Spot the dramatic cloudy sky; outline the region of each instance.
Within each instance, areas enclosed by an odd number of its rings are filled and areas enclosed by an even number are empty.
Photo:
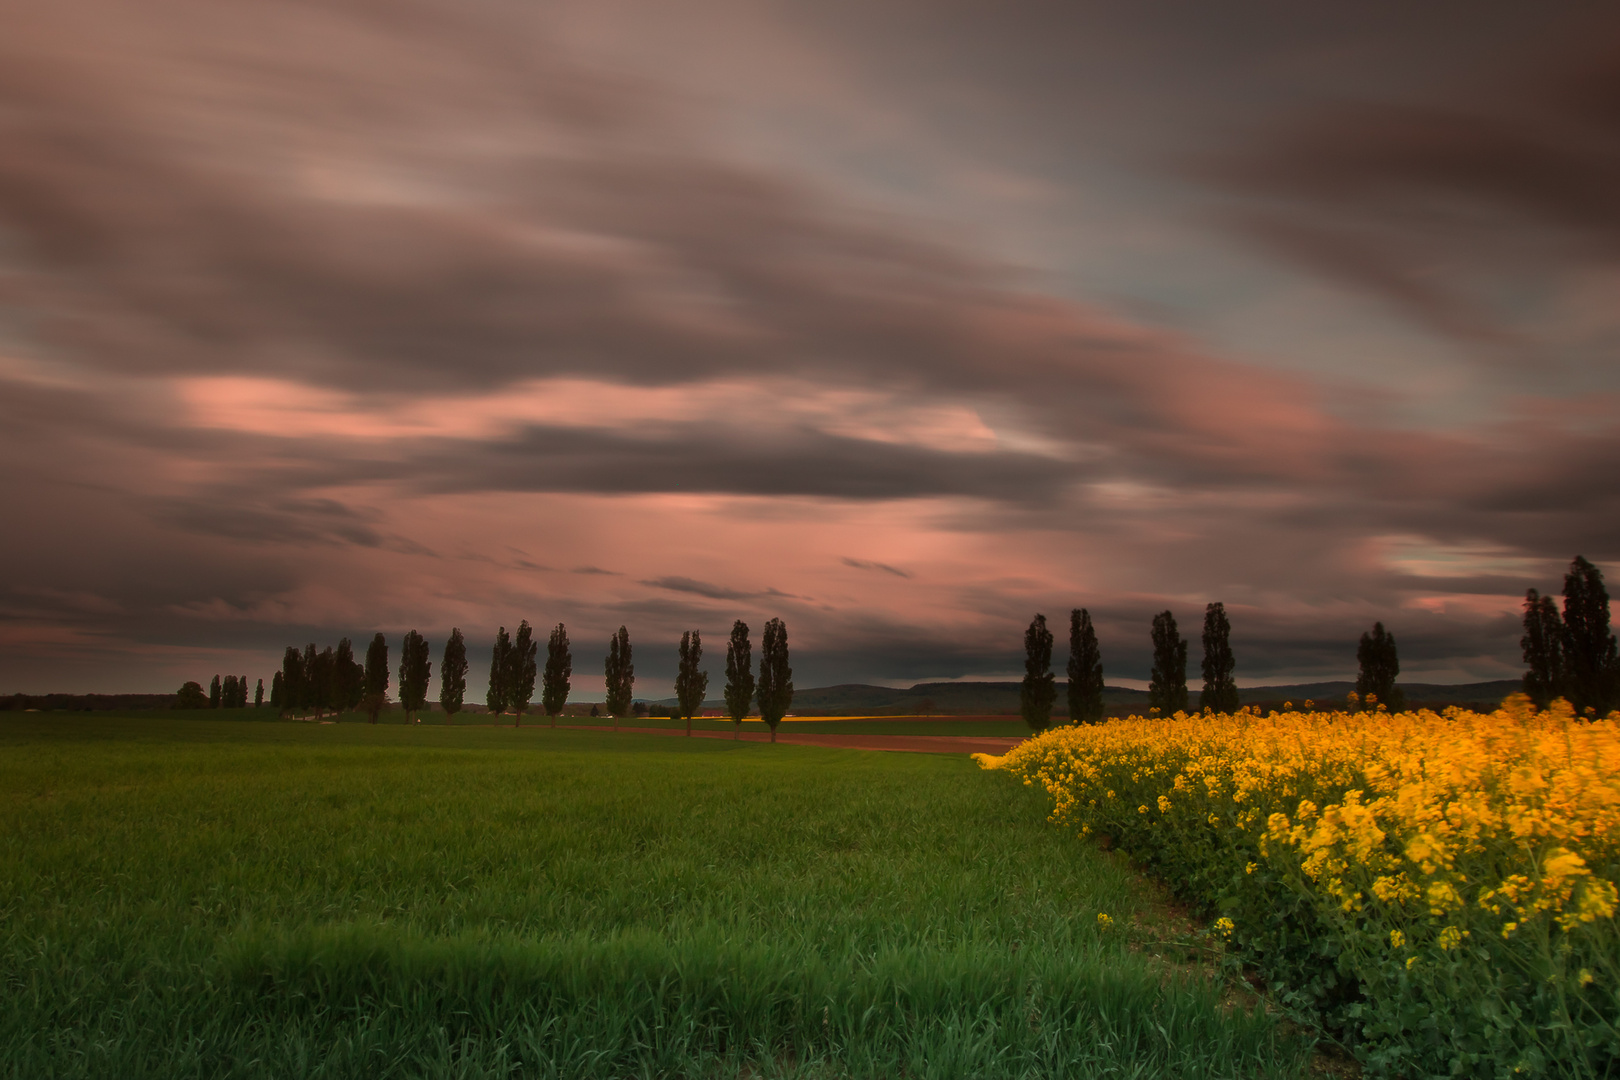
[[[629,626],[644,692],[667,693],[679,631],[700,628],[714,662],[733,618],[787,620],[799,685],[1004,675],[1018,669],[1024,623],[1086,605],[1098,620],[1109,681],[1145,679],[1151,614],[1169,607],[1194,639],[1206,602],[1226,603],[1245,682],[1350,674],[1358,633],[1380,619],[1397,635],[1407,676],[1451,682],[1517,672],[1517,602],[1528,585],[1552,590],[1575,552],[1620,570],[1620,17],[1611,3],[968,2],[964,0],[562,0],[0,1],[0,691],[164,690],[223,671],[268,677],[284,644],[421,629],[437,646],[459,625],[475,647],[475,690],[497,624],[568,624],[582,696],[591,696],[609,631]]]

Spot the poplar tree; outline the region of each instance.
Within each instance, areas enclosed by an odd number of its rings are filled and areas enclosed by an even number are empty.
[[[770,729],[772,742],[776,743],[777,727],[791,705],[794,690],[790,665],[787,632],[781,618],[772,618],[763,630],[760,669],[756,691],[762,719]]]
[[[309,642],[302,653],[302,678],[299,685],[300,695],[298,704],[305,714],[315,710],[319,703],[320,691],[315,682],[318,652],[314,643]]]
[[[219,697],[219,705],[223,708],[234,708],[236,704],[237,690],[238,690],[237,679],[236,675],[225,675],[221,685]]]
[[[1523,677],[1523,690],[1538,708],[1547,708],[1553,700],[1565,696],[1564,625],[1552,597],[1540,595],[1536,589],[1532,588],[1527,591],[1524,603],[1523,625],[1524,633],[1520,641],[1523,657],[1528,667]]]
[[[1565,577],[1563,595],[1565,690],[1578,715],[1604,717],[1620,703],[1620,663],[1615,635],[1611,632],[1609,599],[1600,570],[1580,555],[1572,561]]]
[[[508,694],[506,683],[508,668],[508,657],[511,647],[511,641],[506,629],[503,625],[499,630],[493,646],[488,688],[486,699],[489,712],[497,717],[507,708]]]
[[[441,687],[439,700],[448,717],[460,712],[464,702],[468,664],[464,637],[458,628],[453,628],[444,648],[441,663]]]
[[[404,636],[401,649],[401,666],[399,672],[399,699],[409,722],[419,723],[418,711],[426,705],[427,689],[431,676],[430,645],[414,628]]]
[[[514,728],[520,726],[522,715],[532,699],[536,680],[537,669],[536,664],[537,644],[533,639],[533,630],[526,619],[521,621],[516,637],[507,657],[508,669],[506,684],[508,704],[513,708],[515,716]]]
[[[556,717],[564,710],[571,688],[572,661],[569,640],[564,624],[560,623],[551,631],[548,641],[548,655],[543,674],[542,705],[551,722],[552,728],[556,727]]]
[[[1055,678],[1050,669],[1054,637],[1048,628],[1044,614],[1036,614],[1024,636],[1026,654],[1025,674],[1020,691],[1020,703],[1021,715],[1033,731],[1042,731],[1049,725],[1051,712],[1056,699]]]
[[[1230,644],[1230,625],[1222,603],[1207,604],[1202,637],[1203,650],[1202,671],[1204,683],[1200,699],[1200,708],[1222,714],[1235,713],[1239,706],[1239,693],[1234,681],[1235,659]]]
[[[1371,698],[1374,704],[1383,704],[1392,712],[1402,711],[1405,705],[1404,694],[1395,684],[1400,668],[1395,637],[1386,631],[1381,622],[1376,622],[1373,630],[1362,634],[1357,652],[1359,670],[1355,691],[1364,704]]]
[[[634,671],[631,646],[626,628],[622,624],[617,633],[611,636],[605,664],[606,697],[605,704],[608,711],[615,721],[613,730],[618,731],[618,719],[629,713],[633,698]]]
[[[692,630],[683,633],[678,652],[678,670],[675,687],[680,715],[686,719],[686,735],[691,736],[693,715],[702,708],[708,685],[708,673],[699,670],[702,654],[700,631]]]
[[[1067,690],[1069,716],[1075,723],[1099,723],[1104,717],[1103,689],[1104,680],[1098,641],[1087,609],[1073,609],[1071,613],[1070,652],[1067,668],[1068,683]]]
[[[255,691],[253,704],[256,709],[263,706],[265,697],[265,688],[263,678],[258,679]]]
[[[1154,659],[1149,690],[1151,708],[1156,708],[1161,716],[1169,716],[1186,710],[1189,696],[1186,681],[1187,642],[1181,638],[1173,613],[1167,610],[1154,617],[1151,634],[1154,651]]]
[[[356,661],[351,640],[346,637],[340,640],[335,652],[333,678],[336,688],[333,696],[335,708],[339,711],[350,711],[358,708],[364,693],[364,667]]]
[[[387,702],[387,691],[390,679],[388,648],[384,635],[378,631],[368,647],[364,669],[364,702],[372,724],[377,723],[379,715]]]
[[[217,673],[213,678],[210,685],[208,698],[209,700],[209,708],[218,710],[221,706],[222,694],[222,683],[221,678]]]
[[[272,708],[277,710],[279,715],[284,715],[286,695],[285,684],[285,676],[283,670],[277,670],[273,675],[270,693],[270,704]]]
[[[336,715],[342,712],[335,651],[329,646],[316,654],[312,670],[311,679],[318,719],[329,709]]]
[[[728,640],[726,671],[726,685],[724,695],[727,711],[734,723],[734,739],[739,737],[741,723],[748,713],[755,692],[755,679],[752,671],[751,646],[749,639],[749,627],[740,619],[735,621]]]
[[[280,675],[282,682],[282,693],[280,704],[284,715],[290,715],[296,712],[302,704],[304,671],[303,656],[295,646],[288,646],[284,652],[283,665]]]

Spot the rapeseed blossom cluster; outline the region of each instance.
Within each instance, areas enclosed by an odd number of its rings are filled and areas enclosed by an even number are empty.
[[[1104,834],[1222,916],[1222,928],[1280,982],[1361,1041],[1374,1072],[1513,1070],[1551,1075],[1601,1075],[1620,1066],[1616,915],[1620,892],[1620,717],[1584,722],[1562,701],[1539,713],[1517,694],[1490,715],[1461,710],[1184,714],[1054,729],[998,757],[977,755],[982,766],[1011,772],[1052,799],[1052,821],[1088,836]],[[1438,1022],[1452,1033],[1444,1042],[1432,1038]]]

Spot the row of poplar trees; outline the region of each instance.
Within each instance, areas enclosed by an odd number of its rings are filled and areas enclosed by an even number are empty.
[[[374,724],[389,698],[389,650],[384,634],[377,633],[370,644],[364,665],[356,661],[350,638],[320,650],[311,642],[303,651],[289,645],[272,683],[271,703],[283,713],[326,715],[364,709]],[[486,701],[491,714],[513,713],[516,727],[531,704],[538,679],[541,685],[541,707],[554,726],[569,698],[573,670],[570,639],[562,622],[550,631],[546,663],[541,669],[533,627],[524,619],[513,636],[500,626],[493,647]],[[755,699],[775,741],[777,727],[792,702],[793,688],[785,624],[777,617],[765,625],[758,680],[754,677],[748,625],[736,619],[728,643],[725,699],[728,713],[739,726]],[[425,706],[432,669],[429,644],[413,629],[403,638],[399,682],[400,703],[412,721]],[[610,639],[605,663],[606,709],[616,720],[630,714],[633,702],[634,668],[628,629],[622,625]],[[708,673],[700,669],[702,646],[700,633],[693,629],[682,634],[675,688],[679,712],[689,722],[701,710],[707,691]],[[439,702],[449,716],[462,711],[468,667],[464,635],[453,627],[441,657]]]
[[[1105,717],[1103,672],[1100,649],[1089,611],[1082,608],[1071,611],[1067,693],[1069,718],[1076,723],[1098,723]],[[1173,612],[1166,610],[1154,616],[1152,624],[1153,663],[1149,688],[1149,710],[1165,717],[1188,709],[1190,695],[1187,682],[1188,643],[1181,637]],[[1234,681],[1235,659],[1230,640],[1231,626],[1222,602],[1207,604],[1202,634],[1203,656],[1199,709],[1230,714],[1239,708],[1239,693]],[[1055,677],[1050,669],[1054,639],[1044,615],[1037,614],[1025,632],[1026,670],[1020,693],[1021,715],[1034,731],[1048,727],[1056,700]],[[1385,703],[1392,711],[1404,707],[1404,696],[1395,682],[1400,670],[1395,638],[1379,623],[1361,637],[1358,649],[1359,672],[1356,687],[1358,701]]]

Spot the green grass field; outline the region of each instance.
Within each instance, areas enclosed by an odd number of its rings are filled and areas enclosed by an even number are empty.
[[[0,1075],[12,1077],[837,1077],[1250,1077],[1299,1075],[1310,1043],[1203,977],[1145,960],[1118,929],[1149,904],[1124,868],[1051,827],[1028,790],[961,757],[843,751],[663,737],[436,726],[313,725],[39,713],[0,719],[0,977]]]

